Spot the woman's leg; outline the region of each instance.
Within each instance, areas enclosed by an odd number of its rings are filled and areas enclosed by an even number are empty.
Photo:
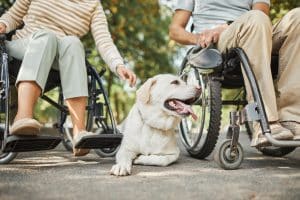
[[[62,84],[63,94],[70,112],[71,117],[73,125],[73,133],[74,141],[82,133],[86,133],[85,128],[85,110],[87,99],[88,93],[87,78],[87,74],[85,62],[85,55],[84,48],[81,42],[77,37],[73,36],[66,36],[66,37],[59,39],[58,47],[59,61],[59,66],[60,76]],[[87,149],[74,149],[74,154],[77,156],[82,156],[88,153],[90,151]]]
[[[37,100],[41,93],[47,81],[48,75],[57,52],[57,39],[55,34],[47,31],[42,30],[33,34],[30,38],[24,39],[20,39],[19,45],[15,45],[19,42],[14,42],[8,43],[8,49],[10,56],[18,58],[23,60],[19,73],[17,78],[16,85],[18,89],[18,109],[17,114],[14,121],[19,123],[14,123],[12,128],[11,133],[18,134],[30,134],[30,131],[35,130],[33,134],[37,133],[40,126],[40,124],[34,120],[32,120],[33,116],[33,110]],[[25,130],[27,125],[35,128],[33,129],[28,129],[29,133],[22,131],[23,126]],[[22,46],[23,50],[18,47]],[[21,120],[30,119],[26,121]]]
[[[88,98],[84,97],[74,97],[76,98],[72,98],[66,99],[66,103],[69,109],[73,126],[73,134],[77,134],[80,132],[85,130],[85,115],[86,99]]]
[[[61,82],[62,84],[63,94],[70,112],[74,128],[74,135],[81,131],[85,129],[85,117],[86,97],[88,96],[87,79],[87,75],[85,61],[85,57],[84,48],[81,42],[77,37],[73,36],[67,36],[60,39],[58,45],[59,63],[59,67]]]
[[[18,97],[19,95],[18,102],[18,110],[16,115],[14,121],[17,121],[21,119],[28,118],[33,118],[33,113],[34,107],[41,93],[41,89],[35,82],[31,81],[23,81],[25,82],[20,82],[18,86]]]

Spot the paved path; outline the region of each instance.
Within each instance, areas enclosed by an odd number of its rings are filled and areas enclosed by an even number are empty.
[[[283,158],[275,158],[263,156],[254,149],[250,149],[248,139],[243,135],[242,140],[246,157],[240,169],[233,171],[227,171],[220,169],[210,156],[207,160],[198,160],[190,158],[183,150],[180,158],[177,163],[167,167],[134,166],[132,176],[120,178],[109,176],[109,170],[114,162],[112,158],[101,159],[94,153],[81,159],[75,158],[61,147],[52,151],[20,154],[11,164],[0,166],[0,200],[13,199],[19,200],[26,199],[44,199],[95,199],[99,200],[114,199],[129,200],[160,199],[164,200],[175,199],[183,200],[214,199],[292,199],[300,199],[300,149]]]

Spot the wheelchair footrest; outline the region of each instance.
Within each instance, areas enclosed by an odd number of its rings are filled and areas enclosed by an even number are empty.
[[[120,145],[123,135],[121,134],[102,134],[98,135],[86,136],[81,139],[75,147],[78,148],[94,149],[103,148],[113,148],[118,146],[119,145]]]
[[[3,150],[3,152],[24,152],[33,151],[48,150],[53,149],[62,141],[61,137],[55,136],[17,136],[13,135],[8,137],[5,146]]]

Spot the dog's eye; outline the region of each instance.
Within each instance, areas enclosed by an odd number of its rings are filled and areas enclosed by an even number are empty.
[[[177,80],[175,80],[171,82],[171,84],[178,85],[181,83]]]

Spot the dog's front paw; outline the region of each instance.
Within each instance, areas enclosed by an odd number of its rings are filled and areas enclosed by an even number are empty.
[[[120,176],[126,176],[131,174],[131,164],[115,164],[112,168],[110,172],[111,175]]]

